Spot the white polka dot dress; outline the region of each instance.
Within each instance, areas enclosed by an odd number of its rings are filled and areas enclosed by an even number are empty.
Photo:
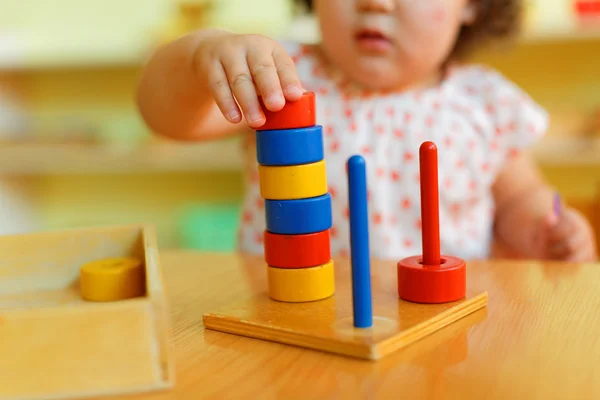
[[[323,129],[329,191],[333,201],[333,225],[331,229],[332,256],[349,254],[349,222],[346,162],[354,154],[362,155],[367,163],[370,247],[372,257],[397,261],[403,257],[421,254],[420,188],[418,150],[423,141],[433,141],[438,147],[439,176],[440,236],[442,253],[469,259],[488,257],[493,233],[494,203],[491,188],[497,175],[511,156],[534,143],[546,132],[548,115],[515,85],[493,70],[478,65],[453,68],[438,86],[429,89],[387,94],[353,92],[325,74],[318,57],[306,46],[286,43],[286,48],[294,60],[305,90],[316,92],[317,122]],[[262,254],[264,249],[262,238],[265,227],[264,202],[260,194],[254,142],[250,136],[245,147],[248,154],[246,188],[238,240],[240,252]]]

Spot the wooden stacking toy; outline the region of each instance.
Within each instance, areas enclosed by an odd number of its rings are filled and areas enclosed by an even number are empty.
[[[334,267],[329,242],[329,231],[332,225],[331,198],[327,192],[321,128],[314,123],[314,95],[307,92],[299,102],[288,103],[282,111],[267,114],[267,123],[257,134],[257,150],[261,191],[266,203],[265,258],[267,265],[267,296],[260,287],[256,295],[238,302],[224,305],[203,315],[203,321],[207,329],[370,360],[379,360],[487,306],[488,292],[477,287],[467,287],[465,262],[457,257],[440,254],[437,164],[437,148],[433,142],[425,142],[420,146],[423,253],[388,264],[381,260],[371,269],[367,184],[367,162],[359,153],[347,159],[350,259],[337,258],[334,294]],[[254,280],[259,280],[265,270],[249,268]],[[459,323],[468,326],[483,319],[482,314]],[[262,265],[261,257],[255,260]]]
[[[263,127],[256,132],[256,145],[261,197],[265,200],[266,229],[264,233],[264,251],[267,270],[269,296],[273,299],[284,302],[307,302],[324,299],[334,294],[334,269],[330,248],[330,229],[332,225],[332,210],[331,197],[328,190],[322,131],[322,127],[316,124],[314,93],[305,93],[297,102],[289,102],[278,112],[265,111],[267,121]]]

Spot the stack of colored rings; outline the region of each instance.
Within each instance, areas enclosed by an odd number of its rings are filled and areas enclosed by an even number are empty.
[[[270,112],[263,107],[267,121],[256,133],[257,156],[261,196],[265,201],[266,229],[264,235],[264,253],[268,271],[268,288],[270,299],[285,302],[307,302],[325,299],[333,295],[335,291],[334,266],[331,258],[330,231],[332,224],[332,208],[331,197],[328,191],[322,129],[316,122],[314,93],[305,93],[300,100],[286,103],[285,107],[277,112]]]

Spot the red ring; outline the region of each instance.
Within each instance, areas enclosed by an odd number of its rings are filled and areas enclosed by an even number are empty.
[[[265,124],[256,130],[276,130],[293,129],[309,127],[316,125],[315,96],[314,92],[305,92],[299,100],[293,102],[287,101],[285,105],[280,111],[274,112],[267,110],[261,98],[261,106],[266,118]]]
[[[265,230],[264,239],[265,262],[271,267],[297,269],[300,268],[309,268],[325,264],[330,261],[331,257],[330,244],[330,231],[326,230],[315,233],[296,235],[291,235],[275,234]]]
[[[423,256],[412,256],[399,261],[397,265],[398,281],[398,293],[401,299],[417,303],[444,303],[459,300],[466,296],[466,265],[465,261],[457,257],[447,256],[441,256],[442,264],[438,266],[426,266],[421,263]]]

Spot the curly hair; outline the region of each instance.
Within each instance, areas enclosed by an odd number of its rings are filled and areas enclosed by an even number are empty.
[[[522,0],[473,0],[476,8],[475,18],[472,24],[463,26],[460,31],[454,48],[450,54],[450,58],[455,59],[466,57],[479,48],[489,43],[511,39],[515,37],[519,32],[521,26],[522,10]],[[309,11],[313,11],[313,0],[296,0],[298,4],[304,7]]]

